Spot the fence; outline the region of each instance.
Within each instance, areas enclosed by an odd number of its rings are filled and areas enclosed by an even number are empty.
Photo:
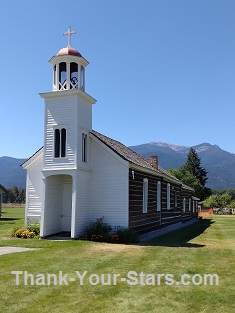
[[[198,216],[203,218],[208,217],[212,217],[213,215],[213,210],[211,207],[210,209],[206,209],[200,210],[198,212]]]

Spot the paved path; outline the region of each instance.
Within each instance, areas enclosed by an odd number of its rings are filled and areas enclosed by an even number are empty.
[[[22,252],[34,250],[39,250],[35,248],[27,248],[17,247],[13,247],[3,246],[5,247],[0,247],[0,255],[9,254],[11,253]]]

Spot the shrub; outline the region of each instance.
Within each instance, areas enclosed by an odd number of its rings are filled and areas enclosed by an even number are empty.
[[[119,243],[119,235],[117,234],[112,234],[110,237],[110,242],[113,243]]]
[[[18,226],[14,226],[11,231],[10,234],[13,236],[15,236],[18,230],[20,230],[20,227]]]
[[[16,227],[11,231],[12,236],[19,238],[40,238],[40,224],[36,223],[37,224],[30,224],[26,227],[28,228],[21,227],[23,228]]]
[[[35,234],[34,232],[30,231],[27,229],[21,228],[23,229],[19,229],[15,231],[15,237],[20,238],[34,238]]]
[[[112,230],[111,226],[104,222],[104,217],[102,217],[97,219],[93,222],[90,222],[89,227],[88,225],[87,232],[88,238],[89,240],[98,241],[108,241],[110,231]]]
[[[122,227],[121,227],[117,229],[116,234],[118,237],[118,242],[121,243],[134,243],[138,242],[138,235],[132,230],[128,228]]]
[[[36,224],[29,224],[27,228],[27,230],[28,230],[35,233],[36,236],[40,235],[40,224],[38,223],[34,223]]]

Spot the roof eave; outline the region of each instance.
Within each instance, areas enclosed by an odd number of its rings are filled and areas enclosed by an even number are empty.
[[[7,193],[7,191],[5,187],[4,186],[0,184],[0,189],[4,192],[2,193]]]
[[[40,148],[40,149],[36,151],[33,155],[22,164],[20,165],[24,168],[22,169],[26,169],[40,156],[43,151],[43,147]]]

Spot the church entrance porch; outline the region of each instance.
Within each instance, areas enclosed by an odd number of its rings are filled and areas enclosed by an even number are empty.
[[[42,235],[43,237],[55,234],[64,232],[71,233],[71,227],[72,205],[72,176],[68,175],[54,175],[46,178],[45,199],[44,213],[44,217]]]

